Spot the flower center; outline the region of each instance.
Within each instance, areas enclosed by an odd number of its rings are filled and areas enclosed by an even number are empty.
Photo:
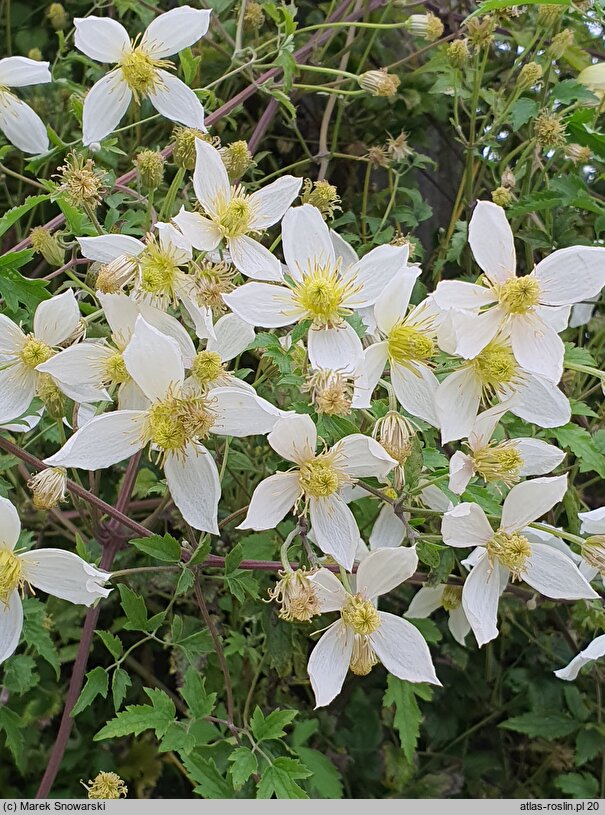
[[[530,275],[529,276],[511,278],[504,282],[497,290],[498,298],[501,306],[510,314],[525,314],[539,304],[540,292],[540,287],[538,281]]]
[[[462,586],[451,586],[449,585],[445,587],[442,595],[441,604],[444,610],[450,612],[460,607],[462,599]]]
[[[350,661],[350,670],[355,674],[361,676],[367,675],[378,662],[375,652],[369,640],[366,636],[361,636],[355,635],[353,643],[353,648]]]
[[[337,492],[341,485],[341,476],[330,461],[325,457],[320,456],[303,464],[300,469],[299,482],[301,488],[307,496],[318,498],[323,497],[327,497]]]
[[[156,297],[173,302],[176,298],[176,291],[175,286],[180,270],[173,257],[153,239],[147,245],[144,251],[139,255],[140,269],[140,286],[141,290]]]
[[[359,594],[350,597],[341,610],[341,615],[343,622],[357,634],[362,635],[368,635],[377,630],[380,626],[380,618],[377,610],[370,600],[366,599]]]
[[[488,344],[478,356],[471,363],[479,379],[484,387],[493,388],[509,384],[513,379],[517,370],[517,363],[509,346],[494,341]]]
[[[236,189],[236,193],[225,206],[220,209],[219,214],[219,224],[225,238],[236,238],[249,232],[253,213],[248,197],[244,193],[238,194]]]
[[[104,366],[104,375],[105,381],[114,384],[121,384],[130,380],[130,376],[128,372],[122,355],[120,352],[117,351],[107,359]]]
[[[123,57],[119,64],[125,81],[137,100],[142,96],[148,95],[160,81],[158,75],[158,69],[168,67],[170,63],[160,60],[155,60],[139,46]]]
[[[209,385],[217,380],[223,372],[222,361],[220,355],[215,352],[205,350],[198,353],[193,362],[191,372],[193,376],[200,385]]]
[[[527,538],[519,533],[515,532],[510,534],[500,530],[487,542],[487,549],[489,557],[498,559],[501,564],[510,570],[514,579],[520,579],[527,559],[531,554],[531,547]]]
[[[0,602],[7,605],[11,595],[17,589],[21,589],[25,582],[22,573],[22,561],[12,550],[0,549]]]
[[[188,442],[194,439],[202,439],[206,438],[215,421],[215,415],[211,412],[208,402],[204,398],[197,396],[185,398],[171,396],[165,400],[154,403],[147,412],[144,434],[145,442],[149,441],[159,447],[165,453],[171,453],[183,452]]]
[[[514,443],[509,441],[493,446],[487,446],[474,451],[473,458],[475,469],[487,483],[500,480],[509,486],[519,480],[519,471],[524,462],[522,457]]]
[[[49,360],[55,353],[48,345],[30,334],[26,339],[25,343],[19,354],[21,360],[29,369],[34,369],[39,365]]]
[[[400,364],[404,364],[411,361],[424,361],[432,357],[435,352],[435,344],[432,338],[414,328],[405,325],[400,323],[391,330],[387,342],[389,357],[396,362]]]
[[[294,298],[298,305],[306,312],[308,317],[317,325],[324,326],[332,326],[341,324],[343,316],[350,313],[349,309],[343,308],[343,302],[359,288],[352,282],[344,282],[337,269],[327,266],[316,266],[308,273],[304,275],[302,281],[296,283],[293,290]]]

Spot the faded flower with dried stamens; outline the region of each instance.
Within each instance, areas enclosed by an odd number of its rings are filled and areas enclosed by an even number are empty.
[[[93,160],[75,152],[71,152],[67,157],[66,163],[59,168],[59,190],[73,206],[93,209],[97,207],[106,188],[107,173],[96,168]]]
[[[427,41],[432,42],[438,39],[443,35],[444,29],[444,24],[436,15],[430,13],[426,14],[413,14],[406,20],[406,26],[410,33]]]
[[[320,369],[313,372],[301,388],[305,392],[309,392],[314,406],[319,414],[342,416],[350,414],[354,391],[354,379],[349,375],[327,369]]]
[[[321,613],[318,593],[315,585],[310,579],[316,570],[308,571],[304,568],[299,568],[295,570],[283,571],[278,572],[279,579],[276,585],[268,591],[268,596],[280,606],[279,617],[289,622],[297,621],[308,622],[315,616]]]
[[[50,510],[66,500],[67,474],[65,468],[48,468],[34,475],[28,482],[28,486],[32,493],[32,500],[34,508],[38,510]]]
[[[329,219],[333,217],[336,211],[342,209],[339,205],[341,200],[336,187],[324,179],[313,181],[307,178],[304,181],[301,197],[302,204],[309,204],[317,208],[325,219]]]
[[[35,251],[40,253],[48,264],[59,267],[63,265],[65,261],[65,248],[58,236],[52,233],[44,227],[39,226],[32,229],[30,235],[30,239],[32,247]]]
[[[365,72],[358,77],[359,86],[373,96],[384,97],[393,97],[396,93],[400,85],[400,81],[399,77],[393,74],[389,74],[386,69],[379,69]]]
[[[116,773],[110,772],[99,772],[95,778],[84,785],[88,792],[88,798],[91,800],[114,800],[127,797],[128,789],[125,783]]]

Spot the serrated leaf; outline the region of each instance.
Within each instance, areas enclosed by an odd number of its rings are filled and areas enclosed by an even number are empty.
[[[343,797],[343,789],[341,776],[334,764],[320,751],[307,747],[300,746],[296,751],[303,763],[312,773],[307,782],[312,791],[317,793],[317,797],[323,799],[339,799]]]
[[[147,537],[131,539],[130,543],[135,546],[138,550],[160,561],[172,563],[178,563],[181,558],[181,543],[169,534],[162,535],[154,535]]]
[[[219,772],[215,763],[211,758],[207,758],[195,752],[187,755],[180,754],[184,765],[194,782],[198,785],[194,790],[200,796],[210,799],[234,798],[234,791],[229,781]]]
[[[25,199],[24,203],[9,210],[0,218],[0,237],[4,235],[21,217],[29,212],[40,203],[47,201],[49,198],[49,194],[42,194],[31,196]]]
[[[25,250],[17,252],[13,252],[0,257],[0,294],[4,299],[8,308],[13,311],[17,309],[20,302],[28,310],[33,313],[41,301],[48,299],[52,296],[46,291],[48,281],[37,279],[27,279],[16,270],[33,258],[33,250]]]
[[[585,429],[572,423],[558,428],[554,428],[549,431],[561,448],[568,448],[577,457],[580,473],[596,471],[601,477],[605,478],[605,456],[599,452],[590,433]]]
[[[302,779],[310,776],[311,772],[297,760],[284,757],[279,757],[263,771],[257,790],[257,798],[268,799],[274,796],[279,799],[305,799],[309,797],[305,791],[296,783],[295,779]]]
[[[132,681],[128,673],[123,668],[115,668],[112,679],[112,697],[114,708],[117,712],[121,706],[126,696],[127,690],[132,684]]]
[[[605,752],[605,736],[595,728],[587,726],[578,732],[576,739],[575,760],[576,765],[580,766],[593,759]]]
[[[35,661],[32,656],[25,654],[19,654],[13,656],[6,662],[4,671],[3,684],[8,691],[21,694],[35,686],[39,682],[39,677],[35,670]]]
[[[499,724],[500,728],[522,733],[532,738],[542,738],[549,741],[567,736],[578,729],[578,722],[564,714],[551,712],[546,710],[526,713],[509,719]]]
[[[291,724],[297,715],[297,711],[291,710],[278,710],[272,711],[266,718],[262,712],[258,705],[255,709],[250,721],[250,725],[252,733],[256,741],[259,742],[280,738],[286,734],[284,729],[287,725]]]
[[[119,659],[123,652],[123,646],[121,640],[115,635],[107,631],[97,630],[94,632],[99,636],[103,643],[115,660]]]
[[[205,680],[193,666],[190,666],[185,673],[185,681],[183,686],[178,690],[187,704],[194,718],[202,718],[208,716],[214,708],[216,701],[217,693],[207,693],[205,687]]]
[[[127,618],[124,628],[130,630],[146,630],[147,626],[147,611],[143,597],[137,594],[124,584],[120,583],[118,587],[121,599],[121,605]]]
[[[555,780],[555,786],[559,788],[563,793],[577,799],[594,799],[598,797],[599,791],[599,785],[597,779],[593,776],[587,773],[568,773],[563,775],[559,775]]]
[[[23,735],[21,731],[22,724],[18,715],[3,704],[0,708],[0,731],[5,732],[6,744],[12,755],[19,770],[23,773],[26,766]]]
[[[109,679],[107,671],[103,668],[98,666],[86,674],[86,682],[71,712],[71,716],[74,717],[90,706],[97,696],[107,697]]]
[[[400,744],[408,762],[412,762],[420,732],[420,725],[423,719],[412,684],[400,679],[389,673],[387,679],[387,689],[383,698],[383,705],[387,707],[392,705],[396,708],[393,723],[399,734]]]
[[[120,737],[127,735],[139,735],[146,730],[153,730],[158,738],[162,738],[174,720],[176,712],[175,705],[167,694],[160,690],[145,688],[145,692],[151,701],[152,705],[131,705],[106,724],[94,737],[94,741]]]
[[[239,747],[231,753],[228,759],[231,764],[230,773],[233,781],[234,787],[239,788],[249,779],[251,775],[257,772],[258,766],[258,762],[254,753],[248,747]]]
[[[28,598],[23,603],[24,620],[23,639],[38,654],[53,668],[58,680],[60,673],[60,663],[57,650],[46,625],[46,611],[44,605],[35,598]]]
[[[508,116],[509,121],[513,130],[517,130],[535,116],[538,111],[538,106],[537,102],[526,97],[522,97],[515,102],[512,106]]]

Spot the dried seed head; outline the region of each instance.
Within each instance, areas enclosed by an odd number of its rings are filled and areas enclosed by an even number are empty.
[[[270,598],[280,605],[279,617],[289,622],[297,621],[308,622],[315,616],[321,613],[316,587],[309,578],[315,571],[308,571],[304,568],[300,568],[295,571],[279,571],[279,579],[274,588],[267,591]]]
[[[414,153],[408,142],[408,134],[403,131],[395,138],[390,136],[387,138],[386,149],[390,158],[398,162],[403,160]]]
[[[95,778],[84,785],[88,792],[88,799],[103,799],[108,800],[124,798],[127,796],[128,789],[123,780],[116,773],[110,772],[100,772]]]
[[[46,16],[52,27],[55,31],[63,30],[67,28],[69,24],[69,16],[65,9],[61,3],[51,3],[46,11]]]
[[[253,156],[248,147],[247,141],[241,140],[232,143],[220,149],[221,157],[226,168],[231,181],[241,178],[254,164]]]
[[[106,173],[96,169],[94,161],[72,151],[67,157],[65,164],[59,167],[59,188],[69,203],[78,208],[95,208],[100,202],[102,194],[106,186]]]
[[[500,186],[495,189],[491,192],[492,201],[502,207],[505,208],[511,204],[514,199],[514,197],[510,189],[504,186]]]
[[[368,149],[366,156],[375,167],[389,167],[391,162],[389,155],[385,146],[373,146]]]
[[[565,126],[561,120],[557,115],[546,110],[542,110],[534,120],[534,131],[536,140],[539,146],[545,149],[550,149],[565,146],[566,142],[565,137],[566,131]]]
[[[391,97],[395,95],[400,84],[400,79],[395,75],[388,73],[386,69],[366,71],[358,77],[358,82],[361,88],[374,96]]]
[[[489,47],[492,41],[496,23],[495,18],[491,15],[487,15],[481,18],[473,17],[466,24],[468,39],[472,46],[478,49]]]
[[[147,190],[155,190],[162,184],[164,173],[165,160],[161,153],[153,150],[142,150],[137,155],[133,162],[136,168],[143,188]]]
[[[173,157],[175,164],[179,167],[190,171],[194,169],[196,160],[195,139],[197,138],[210,144],[216,147],[220,147],[220,140],[216,137],[195,128],[177,126],[174,130],[173,135],[174,142]]]
[[[301,195],[301,203],[315,206],[320,212],[324,219],[332,218],[336,210],[341,210],[339,204],[341,200],[336,187],[325,180],[320,180],[314,181],[308,179],[304,179],[303,188]]]
[[[57,235],[52,233],[44,227],[40,226],[31,230],[30,237],[32,247],[35,251],[40,253],[49,265],[60,267],[65,263],[65,250]]]
[[[427,14],[414,14],[410,16],[406,22],[406,26],[410,33],[427,41],[432,42],[440,38],[444,31],[444,26],[441,20],[435,14],[429,13]]]
[[[222,295],[232,291],[235,287],[234,279],[237,272],[225,262],[216,263],[207,260],[203,260],[190,266],[191,271],[195,278],[195,288],[198,304],[212,309],[214,314],[220,314],[227,310],[224,300]]]
[[[565,157],[570,160],[575,164],[586,164],[590,162],[592,155],[591,148],[574,143],[566,145],[565,150]]]
[[[300,389],[311,394],[311,401],[319,414],[344,416],[350,413],[353,395],[354,384],[352,377],[344,375],[337,371],[321,369],[314,372]]]

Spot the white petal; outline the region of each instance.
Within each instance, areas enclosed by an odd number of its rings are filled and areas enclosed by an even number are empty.
[[[463,608],[461,604],[459,607],[449,612],[448,625],[450,631],[455,640],[461,645],[465,647],[465,639],[471,628]]]
[[[467,359],[471,359],[478,355],[495,337],[505,318],[504,313],[496,307],[478,314],[459,312],[453,318],[453,324],[456,337],[456,346],[455,353]]]
[[[95,417],[74,434],[57,453],[44,460],[45,465],[54,466],[74,467],[92,471],[110,466],[130,457],[142,448],[142,434],[145,415],[142,411],[119,411]]]
[[[33,334],[40,340],[50,346],[56,346],[68,338],[78,327],[80,319],[79,307],[72,289],[64,292],[40,303],[35,312],[33,322]]]
[[[110,64],[118,62],[122,59],[123,55],[131,50],[130,39],[126,30],[121,24],[112,18],[106,17],[89,16],[85,18],[74,18],[75,34],[74,46],[92,59],[101,62]]]
[[[37,367],[38,371],[49,374],[57,381],[62,391],[70,398],[77,402],[112,401],[103,385],[104,369],[107,362],[115,353],[114,349],[102,342],[82,342],[67,348]]]
[[[438,284],[433,296],[439,308],[446,310],[452,309],[463,310],[477,310],[483,307],[494,303],[496,299],[492,290],[484,286],[461,281],[455,281],[445,280]]]
[[[554,506],[562,500],[567,488],[567,475],[550,478],[538,478],[523,482],[514,486],[505,499],[502,510],[501,528],[506,531],[513,532],[521,529],[544,515]]]
[[[444,444],[450,441],[467,437],[471,431],[476,418],[481,396],[481,384],[471,368],[466,368],[449,375],[440,383],[435,396],[435,402],[441,430],[442,441]]]
[[[0,91],[0,128],[4,133],[9,141],[22,151],[29,154],[38,154],[46,152],[49,147],[48,137],[46,127],[38,115],[24,102],[6,91]]]
[[[16,507],[7,499],[0,495],[0,549],[9,550],[14,549],[20,535],[21,525],[20,519]]]
[[[476,206],[469,225],[469,242],[476,262],[492,281],[501,283],[515,274],[516,260],[513,235],[503,208],[491,202],[485,201],[479,201]]]
[[[531,543],[531,554],[526,561],[522,574],[523,579],[531,586],[542,594],[550,598],[573,600],[597,598],[599,596],[591,587],[572,560],[557,549],[545,544]]]
[[[150,401],[139,387],[132,379],[119,385],[117,396],[117,406],[119,410],[135,410],[139,411],[149,409]]]
[[[277,421],[283,416],[283,412],[276,408],[266,400],[247,390],[227,387],[212,389],[212,409],[216,414],[216,420],[211,429],[212,433],[237,437],[242,437],[261,434],[266,434],[272,431]]]
[[[189,241],[194,248],[204,251],[212,251],[217,247],[221,240],[221,232],[213,221],[203,216],[196,212],[189,212],[182,208],[179,212],[173,219],[181,231]]]
[[[94,84],[85,98],[83,110],[83,142],[85,146],[102,141],[108,135],[113,132],[125,114],[130,104],[132,97],[132,92],[124,80],[121,69],[117,69],[107,74]]]
[[[316,369],[330,369],[353,373],[363,358],[363,348],[360,339],[352,326],[345,322],[341,326],[333,328],[318,327],[312,326],[308,334],[308,353],[311,366]]]
[[[508,402],[502,402],[484,411],[478,415],[471,432],[469,435],[469,444],[471,449],[475,450],[488,444],[499,421],[508,409]]]
[[[593,535],[605,533],[605,507],[601,507],[590,511],[578,513],[578,516],[581,521],[581,534]]]
[[[82,237],[77,239],[82,253],[85,258],[103,263],[108,263],[121,256],[138,256],[145,248],[145,244],[138,239],[127,235],[113,234],[94,237]]]
[[[391,366],[391,382],[396,396],[399,402],[409,413],[422,419],[437,428],[440,422],[435,401],[439,386],[439,382],[428,366],[418,363],[411,363],[409,368],[392,361]]]
[[[465,502],[456,506],[444,514],[442,521],[441,534],[445,544],[456,547],[469,547],[484,546],[493,537],[494,533],[483,509],[478,504]]]
[[[245,275],[252,278],[265,281],[279,281],[283,279],[281,263],[271,252],[258,241],[245,234],[239,237],[230,239],[228,243],[231,259],[236,268]]]
[[[428,617],[436,610],[442,606],[442,599],[445,586],[441,585],[433,587],[425,586],[420,589],[413,598],[404,616],[410,619],[419,619]]]
[[[268,436],[268,441],[272,448],[284,459],[297,463],[308,459],[314,455],[317,444],[317,434],[316,427],[310,416],[303,413],[285,417],[277,421],[272,431]]]
[[[407,267],[397,274],[383,289],[376,300],[374,308],[374,314],[377,326],[387,335],[395,325],[403,320],[407,311],[414,286],[421,270],[415,267]]]
[[[189,127],[205,131],[204,116],[204,107],[192,89],[187,86],[182,80],[160,68],[157,72],[157,80],[152,90],[148,92],[148,98],[155,109],[169,120],[177,122]]]
[[[561,669],[554,671],[554,673],[558,678],[570,681],[575,680],[581,668],[588,663],[605,656],[605,634],[596,638],[584,649],[575,657],[571,661],[567,666]]]
[[[182,306],[191,319],[197,338],[202,339],[212,338],[215,336],[214,327],[212,321],[212,312],[211,308],[203,306],[198,306],[191,298],[184,296],[183,292],[179,292],[179,298]],[[188,352],[184,354],[184,359],[189,360],[196,355]]]
[[[176,265],[181,266],[187,264],[192,258],[192,247],[191,243],[181,230],[176,228],[172,223],[156,222],[155,227],[158,233],[161,248],[170,254]]]
[[[498,605],[502,587],[502,569],[497,563],[492,566],[485,552],[478,563],[473,567],[464,584],[462,595],[462,603],[464,611],[478,643],[480,647],[498,636],[497,617]]]
[[[557,447],[539,439],[533,438],[516,438],[514,443],[523,460],[523,464],[519,471],[519,475],[523,476],[530,475],[542,475],[550,472],[561,463],[565,456],[565,452],[561,450]]]
[[[206,34],[209,26],[211,11],[194,9],[189,6],[182,6],[161,14],[152,21],[147,28],[141,40],[140,46],[152,57],[159,60],[176,53],[194,44]]]
[[[128,372],[150,401],[165,399],[172,386],[181,384],[184,380],[184,365],[181,351],[177,342],[146,323],[140,315],[137,319],[132,338],[122,356]]]
[[[10,357],[17,356],[22,349],[26,341],[26,337],[19,327],[14,322],[4,315],[0,313],[0,355]]]
[[[213,458],[209,451],[201,445],[188,444],[184,455],[168,455],[164,464],[166,479],[173,501],[181,513],[185,521],[195,529],[218,534],[217,512],[221,491],[219,474]]]
[[[277,473],[265,479],[258,484],[252,496],[246,517],[237,528],[260,530],[275,528],[292,508],[300,493],[299,476],[298,471],[292,472]]]
[[[18,418],[29,408],[35,393],[37,375],[21,363],[17,363],[0,370],[0,425]]]
[[[307,668],[316,703],[316,708],[328,705],[341,691],[349,666],[353,645],[353,635],[342,622],[338,621],[328,628],[315,647],[309,660]]]
[[[535,278],[540,282],[540,303],[547,305],[556,306],[576,303],[598,295],[605,284],[605,249],[597,247],[571,246],[554,252],[538,264],[534,272]]]
[[[359,530],[352,512],[339,495],[335,494],[326,498],[309,498],[309,512],[311,525],[313,529],[318,547],[326,554],[330,555],[349,572],[352,568],[359,539]]]
[[[287,287],[262,283],[251,282],[239,287],[229,294],[223,295],[223,299],[229,308],[242,319],[254,326],[273,328],[286,326],[296,321],[296,316],[292,313],[294,304],[292,293]]]
[[[534,373],[541,374],[555,383],[560,381],[563,371],[564,344],[554,329],[535,314],[525,315],[515,315],[511,321],[511,344],[516,359],[523,368]]]
[[[289,175],[285,175],[254,193],[250,197],[250,201],[253,211],[253,218],[251,222],[251,228],[258,230],[266,229],[279,221],[284,215],[298,194],[302,184],[302,179]]]
[[[342,271],[347,269],[358,261],[358,257],[355,251],[339,234],[330,228],[330,237],[334,248],[336,260],[340,261]]]
[[[449,477],[448,488],[455,494],[460,495],[464,492],[469,482],[475,473],[474,463],[472,458],[461,451],[456,451],[450,460],[449,465]]]
[[[382,479],[396,466],[396,462],[377,441],[370,437],[360,434],[351,434],[336,443],[332,449],[338,454],[337,465],[338,469],[352,476],[361,477],[373,476]]]
[[[427,682],[437,685],[441,684],[436,676],[428,645],[416,627],[405,620],[392,614],[379,612],[381,624],[379,628],[368,637],[377,655],[384,666],[389,672],[401,679],[412,682]]]
[[[583,308],[584,304],[578,304],[573,306],[567,305],[557,307],[545,306],[538,306],[534,308],[534,313],[547,323],[558,333],[564,331],[568,326],[575,327],[584,323],[579,323],[574,326],[570,319],[573,310]],[[590,316],[583,322],[587,322]]]
[[[308,578],[314,586],[319,603],[320,611],[324,613],[341,610],[346,603],[350,596],[345,590],[341,582],[332,572],[322,567]]]
[[[20,87],[39,84],[48,83],[52,81],[52,77],[49,70],[49,62],[40,61],[20,56],[14,56],[5,58],[0,60],[0,85],[11,87]]]
[[[196,162],[193,177],[193,182],[195,194],[207,213],[214,217],[218,215],[217,204],[228,202],[231,198],[231,190],[228,175],[218,150],[206,142],[196,138],[195,142],[196,152]]]
[[[207,350],[218,353],[223,362],[229,361],[245,351],[254,340],[255,334],[253,327],[248,323],[242,320],[236,314],[226,314],[218,320],[214,327],[215,331],[215,339],[208,339]]]
[[[329,231],[318,209],[311,205],[305,204],[299,207],[291,208],[285,215],[282,221],[282,237],[284,256],[292,277],[299,280],[317,266],[333,266],[335,262],[335,254]]]
[[[571,316],[569,320],[569,328],[575,328],[587,324],[592,318],[595,311],[595,306],[589,303],[578,303],[573,305],[571,312]],[[564,330],[567,326],[564,327],[557,330]]]
[[[192,359],[195,355],[195,347],[189,335],[186,330],[176,318],[160,309],[141,302],[138,307],[143,318],[147,323],[159,331],[175,340],[179,345],[183,358]]]
[[[413,575],[418,565],[418,558],[415,547],[381,548],[372,552],[360,563],[357,574],[357,591],[367,598],[372,599],[391,591]]]
[[[61,549],[48,548],[29,551],[21,556],[25,577],[32,586],[47,593],[76,604],[90,606],[98,599],[109,595],[110,589],[103,588],[104,584],[110,577],[109,573],[99,570],[75,554]]]
[[[404,523],[395,513],[391,504],[385,504],[382,508],[373,526],[369,539],[370,549],[374,550],[389,547],[397,547],[401,545],[406,535],[406,531]]]
[[[0,663],[3,662],[13,654],[19,643],[23,626],[23,612],[21,599],[16,589],[10,596],[7,605],[0,604]]]
[[[356,385],[356,391],[352,405],[354,408],[363,407],[369,407],[371,403],[371,397],[383,373],[387,360],[387,342],[380,342],[368,347],[364,352],[364,356],[359,368],[360,373]]]
[[[356,308],[372,305],[377,301],[387,286],[391,284],[400,289],[400,293],[397,298],[405,311],[409,302],[405,303],[405,298],[411,295],[412,289],[419,270],[414,269],[406,270],[406,263],[409,252],[409,247],[384,244],[373,249],[354,265],[342,272],[343,279],[353,281],[362,287],[361,291],[357,292],[350,301],[350,305]]]
[[[555,383],[541,376],[527,373],[517,390],[517,397],[510,402],[510,411],[526,421],[544,428],[561,426],[569,422],[571,415],[569,400],[557,387]]]

